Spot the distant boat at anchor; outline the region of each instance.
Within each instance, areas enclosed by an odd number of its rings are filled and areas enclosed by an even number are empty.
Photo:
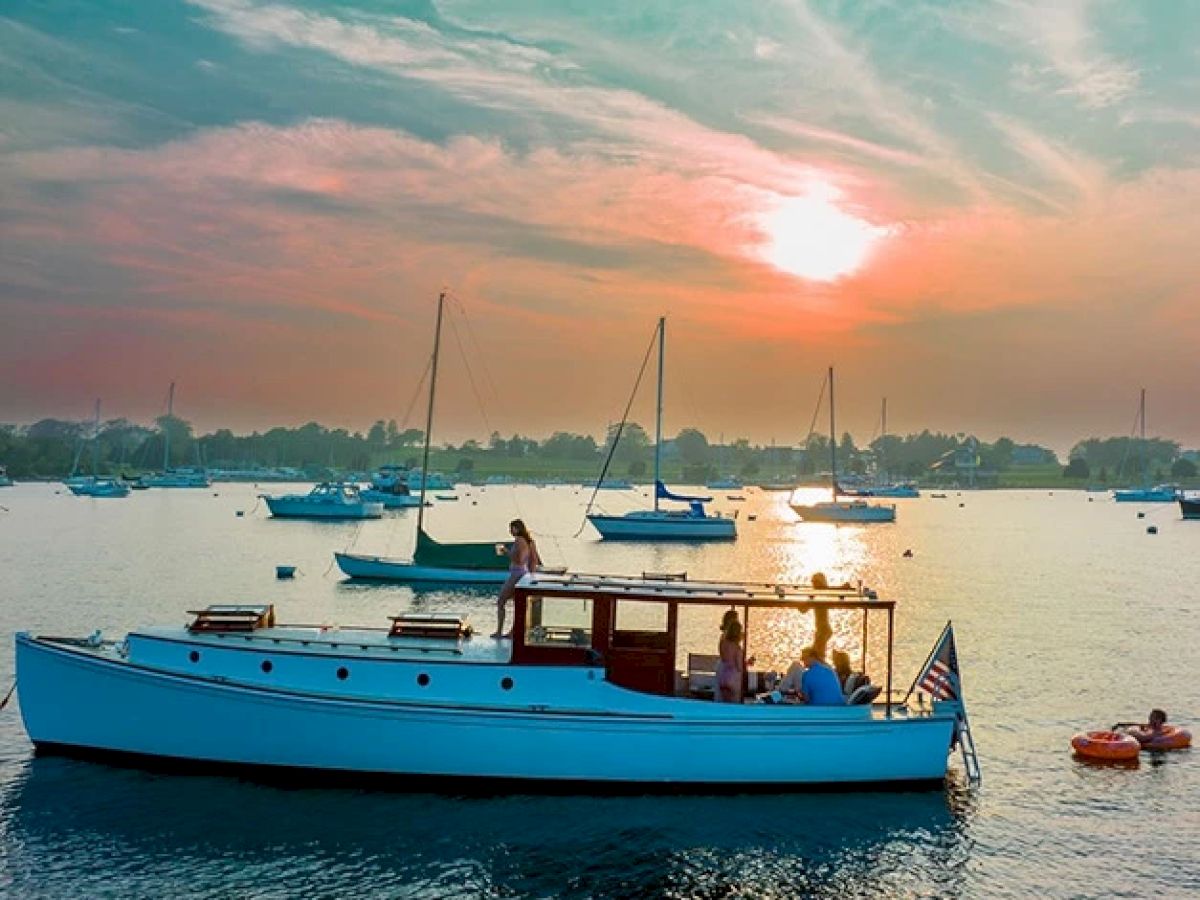
[[[404,467],[393,465],[384,465],[373,475],[370,487],[360,490],[362,498],[367,501],[381,503],[385,509],[415,508],[421,503],[419,497],[411,492],[408,481],[408,471]]]
[[[343,573],[352,578],[410,583],[503,584],[509,576],[509,558],[498,550],[503,546],[489,542],[439,542],[426,533],[423,527],[427,492],[436,476],[427,471],[431,446],[443,316],[446,296],[443,292],[438,299],[424,441],[422,467],[420,471],[415,547],[411,560],[335,551],[335,561]]]
[[[137,486],[147,488],[206,488],[211,486],[211,481],[206,471],[198,466],[171,468],[170,463],[170,422],[173,418],[173,406],[175,390],[175,383],[171,381],[168,398],[167,426],[162,429],[164,446],[162,471],[142,476],[137,481]]]
[[[275,518],[336,519],[373,519],[382,517],[383,504],[364,500],[356,485],[337,482],[327,482],[316,485],[308,494],[297,494],[277,496],[261,495]]]
[[[1146,474],[1146,482],[1140,487],[1113,490],[1113,500],[1118,502],[1169,503],[1177,499],[1179,492],[1175,485],[1161,485],[1151,486],[1148,481],[1149,459],[1146,453],[1146,391],[1143,387],[1140,394],[1138,420],[1140,428],[1139,449],[1139,459]]]
[[[872,504],[860,499],[840,500],[838,495],[842,493],[838,482],[837,469],[837,448],[835,418],[834,371],[831,366],[828,371],[830,414],[831,488],[832,500],[809,504],[791,503],[791,507],[803,520],[811,522],[858,523],[893,522],[896,517],[896,505]]]
[[[711,497],[679,495],[668,490],[661,477],[662,424],[665,347],[665,317],[661,317],[657,327],[658,359],[658,378],[656,416],[656,437],[654,451],[654,487],[653,508],[649,510],[635,510],[622,515],[612,515],[588,512],[587,518],[603,539],[632,540],[727,540],[737,538],[736,523],[734,518],[707,514],[704,504],[712,501]],[[664,510],[659,503],[664,500],[686,504],[686,508],[681,510]]]

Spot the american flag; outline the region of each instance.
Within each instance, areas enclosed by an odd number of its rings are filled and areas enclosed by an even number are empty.
[[[917,679],[917,689],[929,694],[935,699],[944,701],[960,699],[961,694],[960,687],[958,662],[952,625],[948,622],[924,671]]]

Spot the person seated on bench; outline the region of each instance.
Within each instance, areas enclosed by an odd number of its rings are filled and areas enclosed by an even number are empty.
[[[806,669],[800,684],[805,701],[811,705],[834,706],[841,706],[847,703],[836,673],[824,660],[823,654],[818,647],[809,646],[802,651],[802,661]]]

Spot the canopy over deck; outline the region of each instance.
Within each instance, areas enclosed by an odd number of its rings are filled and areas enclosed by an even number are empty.
[[[760,582],[727,582],[642,578],[630,576],[591,575],[580,573],[559,574],[538,572],[524,577],[516,588],[520,594],[547,596],[602,595],[633,600],[721,606],[736,605],[758,608],[782,608],[806,611],[815,608],[860,610],[894,610],[895,601],[881,600],[870,589],[863,587],[836,587],[820,589],[807,585],[776,584]]]

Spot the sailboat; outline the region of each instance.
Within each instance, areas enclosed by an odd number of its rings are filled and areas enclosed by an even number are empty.
[[[806,521],[842,523],[840,522],[894,522],[896,517],[896,505],[871,504],[861,499],[842,501],[838,496],[845,493],[839,486],[837,472],[837,447],[835,417],[834,382],[834,370],[830,366],[828,373],[830,400],[831,500],[808,504],[790,503],[791,508]]]
[[[499,552],[500,545],[488,542],[467,542],[441,543],[432,538],[423,528],[427,494],[432,477],[428,474],[445,295],[444,291],[438,299],[423,451],[414,553],[411,560],[339,552],[335,552],[336,563],[343,573],[352,578],[406,582],[448,582],[466,584],[503,584],[509,576],[509,559]]]
[[[93,475],[84,479],[72,478],[66,484],[74,495],[98,498],[120,498],[128,496],[130,489],[124,482],[99,476],[99,448],[98,439],[100,431],[100,400],[96,399],[94,421],[91,438]]]
[[[854,489],[848,489],[842,485],[843,493],[852,496],[892,498],[916,498],[921,495],[916,485],[910,482],[894,482],[886,480],[886,467],[880,464],[876,484],[861,486]],[[887,436],[887,397],[882,400],[880,441]]]
[[[654,509],[632,511],[623,515],[587,514],[588,519],[604,539],[643,540],[707,540],[736,538],[736,524],[733,518],[707,515],[704,505],[713,498],[673,494],[665,485],[661,478],[662,423],[665,348],[665,317],[659,319],[657,330],[658,354],[658,376],[654,462]],[[664,500],[687,504],[685,510],[664,510],[659,503]]]
[[[139,481],[141,487],[174,488],[206,488],[212,485],[206,471],[200,467],[182,467],[171,469],[170,464],[170,427],[163,427],[164,448],[162,472],[142,477]],[[175,389],[175,382],[171,382],[169,390],[167,419],[173,418],[173,404]]]
[[[1113,491],[1114,502],[1158,502],[1169,503],[1177,499],[1179,491],[1173,486],[1167,485],[1150,486],[1148,477],[1149,461],[1148,457],[1142,460],[1145,473],[1143,486],[1139,488],[1117,489]],[[1140,428],[1139,450],[1144,454],[1146,448],[1145,425],[1146,421],[1145,412],[1146,391],[1143,387],[1140,395],[1139,412],[1138,417]]]

